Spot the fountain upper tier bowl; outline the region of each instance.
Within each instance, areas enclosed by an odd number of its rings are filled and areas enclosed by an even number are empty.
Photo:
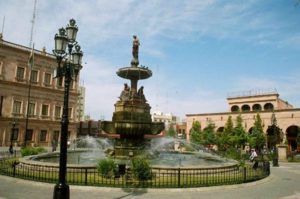
[[[123,67],[125,68],[121,68],[117,71],[117,75],[123,78],[128,79],[133,79],[137,80],[146,79],[152,76],[152,71],[145,67]]]

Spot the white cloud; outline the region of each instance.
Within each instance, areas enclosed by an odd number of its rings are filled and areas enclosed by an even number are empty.
[[[296,108],[300,106],[300,104],[298,100],[298,95],[296,91],[300,90],[300,81],[299,77],[300,75],[300,71],[296,71],[288,73],[288,75],[284,75],[276,77],[266,77],[262,78],[245,76],[241,77],[236,81],[236,85],[235,90],[238,91],[249,91],[254,89],[259,90],[265,90],[276,89],[280,96],[283,100],[287,100],[290,99],[292,106],[293,104]]]
[[[172,1],[150,0],[141,1],[135,0],[122,0],[116,1],[98,0],[82,1],[66,0],[62,1],[54,0],[50,1],[38,1],[34,35],[35,48],[40,49],[45,45],[49,53],[53,47],[53,37],[60,27],[65,26],[70,18],[76,18],[79,27],[78,40],[84,52],[84,67],[80,75],[85,83],[87,95],[86,109],[93,117],[98,118],[103,114],[108,120],[114,109],[113,105],[122,89],[123,84],[126,80],[120,79],[115,73],[118,68],[130,63],[131,55],[131,35],[136,34],[141,38],[141,61],[145,56],[148,60],[161,61],[173,55],[168,56],[169,52],[164,51],[168,41],[172,43],[183,40],[196,41],[205,38],[213,38],[219,40],[247,41],[250,45],[256,44],[261,45],[287,46],[300,47],[300,36],[295,32],[287,34],[285,21],[278,21],[271,11],[260,11],[259,6],[265,4],[261,1],[255,0],[242,1],[192,0],[186,1],[176,0]],[[175,67],[170,64],[166,70],[155,70],[152,79],[139,83],[145,85],[146,96],[153,109],[158,108],[165,112],[173,112],[183,116],[187,113],[200,112],[226,111],[226,96],[220,96],[217,91],[198,87],[192,88],[194,83],[187,79],[186,82],[177,80],[168,74],[163,74],[167,70],[171,71]],[[34,0],[9,0],[0,0],[0,17],[5,17],[4,39],[16,43],[25,45],[29,44],[33,6]],[[299,90],[300,83],[295,75],[285,79],[266,78],[262,79],[243,76],[231,90],[246,90],[264,87],[275,87],[279,90],[281,95],[293,98],[293,91]],[[186,93],[187,86],[191,90],[197,90],[194,94]],[[195,81],[195,74],[190,74]],[[163,65],[158,61],[156,65]]]

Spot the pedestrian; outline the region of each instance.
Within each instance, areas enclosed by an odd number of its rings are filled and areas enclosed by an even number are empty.
[[[252,168],[255,169],[258,167],[257,155],[258,156],[255,150],[256,149],[251,149],[250,161],[255,163],[253,164]]]

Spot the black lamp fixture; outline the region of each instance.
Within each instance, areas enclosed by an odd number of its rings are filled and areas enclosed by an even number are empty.
[[[66,28],[60,28],[58,34],[56,34],[54,38],[55,42],[55,48],[53,52],[56,57],[58,65],[56,71],[55,78],[60,78],[64,77],[64,98],[63,113],[61,123],[60,151],[59,172],[59,179],[57,184],[55,185],[53,199],[69,199],[70,197],[69,185],[66,183],[67,161],[67,151],[68,129],[69,120],[68,117],[69,87],[72,80],[76,80],[79,73],[82,67],[81,63],[83,54],[80,47],[77,42],[76,39],[78,28],[74,19],[71,19],[68,24]],[[68,51],[66,51],[67,45],[68,47]]]

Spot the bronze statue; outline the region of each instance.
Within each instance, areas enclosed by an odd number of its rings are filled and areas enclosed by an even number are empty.
[[[130,98],[130,89],[127,83],[124,84],[124,89],[121,93],[120,97],[118,97],[122,100],[120,101],[128,101]]]
[[[146,102],[146,100],[143,90],[144,87],[142,85],[138,90],[137,94],[141,100],[144,100],[142,101]]]
[[[133,58],[132,62],[133,64],[138,65],[139,62],[138,57],[139,51],[139,47],[140,43],[139,40],[136,35],[133,35],[133,43],[132,52]]]

